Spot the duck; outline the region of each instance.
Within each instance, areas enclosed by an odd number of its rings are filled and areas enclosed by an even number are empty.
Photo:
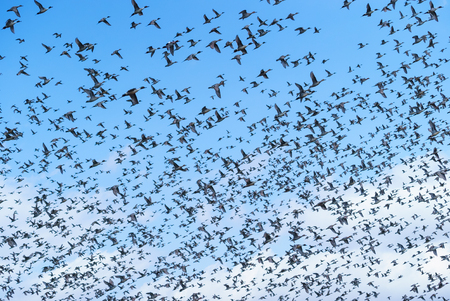
[[[261,70],[258,76],[256,77],[260,77],[261,76],[265,78],[266,79],[268,79],[267,73],[273,69],[269,69],[265,71],[263,70],[265,69],[261,69]]]
[[[196,60],[198,61],[199,59],[197,57],[198,54],[202,52],[203,51],[199,51],[196,53],[190,54],[185,60],[185,61],[188,60]]]
[[[169,60],[171,59],[167,56],[169,55],[165,55],[165,57],[167,64],[166,63],[165,67],[168,67],[176,63],[178,62],[176,61]]]
[[[10,29],[13,34],[15,33],[14,26],[16,24],[22,21],[15,19],[16,20],[8,19],[6,22],[5,26],[1,29],[11,28]]]
[[[134,7],[134,11],[131,16],[136,15],[136,14],[142,16],[143,14],[143,9],[147,8],[150,6],[145,6],[141,8],[138,5],[135,0],[131,0],[133,7]]]
[[[54,48],[56,47],[54,46],[51,47],[46,45],[42,43],[41,43],[44,48],[46,48],[46,53],[48,53]]]
[[[121,49],[118,49],[114,51],[110,54],[112,55],[116,55],[120,58],[123,59],[123,58],[119,52]]]
[[[158,29],[162,29],[161,28],[157,22],[157,21],[161,19],[159,18],[151,20],[149,24],[146,26],[153,25]]]
[[[205,47],[210,47],[211,49],[215,49],[218,53],[222,53],[221,52],[217,44],[217,42],[221,41],[223,39],[219,39],[217,40],[212,41]]]
[[[374,12],[378,10],[379,9],[376,9],[372,10],[369,3],[366,6],[366,13],[363,14],[363,16],[365,16],[370,17]]]
[[[17,5],[19,6],[14,6],[7,10],[8,13],[10,11],[15,13],[17,17],[21,17],[20,12],[19,14],[18,8],[22,7],[22,5]]]
[[[315,87],[319,85],[319,84],[325,80],[326,79],[323,79],[319,81],[316,78],[313,72],[311,70],[310,75],[311,79],[313,83],[312,83],[311,87]]]
[[[209,89],[214,89],[216,93],[216,95],[220,98],[221,98],[221,94],[220,87],[221,85],[224,86],[224,80],[223,80],[219,83],[217,83],[209,87]]]
[[[250,12],[250,13],[245,10],[243,10],[240,12],[241,16],[239,19],[243,19],[242,20],[247,18],[251,16],[252,14],[256,13],[256,11]]]
[[[39,1],[34,0],[35,4],[39,7],[40,11],[36,14],[42,14],[44,13],[51,8],[53,7],[51,6],[47,7],[49,8],[44,8],[41,3],[37,2]]]
[[[201,41],[201,40],[196,41],[192,39],[189,40],[187,42],[191,43],[190,44],[189,48],[190,47],[194,47],[197,43]]]
[[[75,41],[77,45],[79,48],[80,49],[76,52],[81,52],[87,49],[87,44],[85,43],[86,44],[81,43],[79,39],[77,38],[75,38]]]
[[[157,49],[161,49],[158,47],[159,48],[155,48],[151,46],[149,46],[147,52],[146,50],[147,55],[149,53],[151,54],[151,58],[153,56]]]
[[[125,93],[122,96],[122,97],[129,96],[131,99],[132,106],[137,105],[139,102],[137,98],[136,93],[141,90],[147,88],[144,86],[139,87],[141,88],[134,88],[130,89]]]
[[[99,20],[98,23],[104,23],[109,26],[111,26],[111,25],[107,20],[109,17],[110,19],[110,16],[106,16],[108,17],[105,17]]]
[[[234,50],[234,52],[236,52],[241,51],[242,55],[248,54],[247,53],[246,47],[250,45],[252,43],[250,43],[247,45],[243,45],[243,44],[240,39],[238,35],[237,34],[235,40],[237,44],[237,49]]]

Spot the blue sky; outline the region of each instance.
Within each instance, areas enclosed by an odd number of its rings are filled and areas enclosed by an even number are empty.
[[[48,10],[40,15],[36,3],[0,3],[2,22],[18,20],[13,29],[1,29],[0,70],[2,149],[1,195],[1,263],[5,277],[1,298],[40,300],[42,296],[64,299],[115,298],[119,300],[175,298],[179,300],[245,299],[292,300],[367,300],[375,298],[398,300],[405,296],[442,298],[449,295],[446,275],[448,256],[448,222],[447,195],[448,133],[446,91],[449,14],[446,1],[433,1],[439,22],[430,18],[431,2],[371,2],[372,17],[365,16],[367,2],[357,0],[342,9],[342,1],[252,1],[137,1],[144,15],[135,15],[131,1],[82,1],[39,1]],[[133,106],[127,91],[143,87],[136,94],[139,103]],[[245,55],[237,50],[236,35],[247,46]],[[76,40],[93,46],[93,50],[78,51]],[[172,53],[163,47],[174,41],[180,48]],[[20,18],[7,9],[19,4]],[[221,53],[207,46],[216,39]],[[300,100],[298,84],[309,94]],[[321,84],[312,87],[311,71]],[[170,60],[177,63],[167,67],[164,51]],[[212,87],[221,83],[219,98]],[[90,103],[87,91],[99,98]],[[283,55],[288,62],[286,69],[279,60]],[[147,51],[150,46],[157,49],[152,57]],[[243,10],[253,14],[240,19]],[[241,53],[241,64],[232,58]],[[185,60],[194,53],[199,60]],[[199,43],[190,48],[189,39]],[[112,26],[99,22],[104,17]],[[148,25],[154,19],[160,27]],[[99,88],[89,74],[95,75]],[[293,232],[302,237],[293,240]],[[52,48],[47,54],[44,44]],[[205,106],[210,111],[200,114]]]

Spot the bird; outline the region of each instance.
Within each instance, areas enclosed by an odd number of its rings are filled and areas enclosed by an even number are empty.
[[[186,42],[190,43],[190,46],[188,47],[192,47],[196,46],[197,43],[201,41],[202,40],[195,41],[192,39],[191,39]]]
[[[214,40],[209,43],[206,47],[211,47],[209,48],[214,49],[219,53],[221,53],[221,51],[218,45],[217,46],[217,42],[221,41],[223,39],[217,39],[219,40]]]
[[[248,54],[247,53],[246,47],[251,44],[251,43],[247,45],[243,45],[243,44],[240,39],[238,35],[236,35],[235,42],[236,40],[237,48],[233,51],[236,52],[241,51],[242,55]]]
[[[185,61],[190,60],[197,60],[198,62],[199,58],[198,60],[197,55],[201,53],[203,51],[199,51],[196,53],[190,54],[185,60]]]
[[[235,55],[232,59],[236,60],[240,66],[241,64],[241,55],[239,54],[237,55]]]
[[[165,57],[167,64],[166,63],[165,67],[169,67],[178,62],[176,61],[174,61],[170,60],[169,56],[167,54]]]
[[[21,16],[19,12],[18,8],[22,7],[22,5],[17,5],[19,6],[14,6],[7,10],[8,13],[10,11],[15,13],[17,17],[21,17]]]
[[[39,10],[40,11],[36,14],[42,14],[49,10],[49,9],[53,7],[51,6],[47,7],[49,8],[44,8],[42,4],[35,0],[34,1],[34,3],[38,6]]]
[[[295,30],[299,32],[298,35],[305,33],[306,31],[310,29],[310,27],[306,28],[300,27],[296,28]]]
[[[344,3],[342,7],[341,8],[347,7],[345,8],[349,9],[350,4],[355,0],[352,1],[344,0]]]
[[[250,13],[245,10],[243,10],[240,12],[238,13],[242,15],[241,16],[239,19],[245,19],[249,17],[253,14],[257,12],[256,11],[250,12]]]
[[[311,70],[310,74],[310,78],[311,76],[312,83],[311,87],[315,87],[319,85],[319,84],[325,80],[326,79],[323,79],[319,81],[318,82],[313,72]]]
[[[75,38],[75,41],[76,43],[79,48],[77,52],[81,52],[87,50],[88,46],[88,43],[83,44],[83,42],[82,44],[78,38]]]
[[[265,71],[263,70],[265,69],[261,69],[261,70],[258,76],[256,77],[260,77],[261,76],[265,78],[266,79],[268,79],[267,73],[273,69],[269,69]]]
[[[120,58],[123,59],[123,58],[119,52],[121,49],[116,49],[118,50],[114,50],[111,54],[112,55],[116,55]]]
[[[145,89],[145,86],[141,86],[140,88],[134,88],[130,89],[125,93],[122,96],[122,97],[129,96],[131,100],[132,106],[139,104],[139,102],[136,95],[137,92],[143,89]]]
[[[134,11],[131,16],[136,15],[142,16],[143,15],[143,11],[144,9],[149,7],[150,6],[139,7],[135,0],[131,0],[132,6],[133,4]]]
[[[46,49],[46,53],[49,53],[54,47],[55,49],[55,46],[51,46],[51,47],[46,45],[42,43],[40,44]]]
[[[370,17],[374,12],[378,10],[379,9],[376,9],[372,10],[370,5],[369,2],[366,6],[366,12],[362,15],[365,16]]]
[[[8,19],[6,22],[5,26],[1,29],[11,28],[10,29],[13,34],[15,33],[14,26],[16,24],[22,21],[15,19],[16,20]]]
[[[215,16],[214,18],[216,19],[223,15],[224,13],[225,12],[219,13],[215,10],[213,9],[211,10],[214,12]]]
[[[160,29],[161,29],[161,28],[157,22],[157,21],[161,19],[159,18],[151,20],[149,24],[146,26],[153,25],[157,28]]]
[[[285,55],[283,55],[279,57],[276,61],[280,61],[284,69],[285,68],[289,66],[289,65],[287,61],[289,54]]]
[[[154,48],[151,46],[149,46],[147,51],[146,52],[146,53],[150,53],[151,55],[152,58],[153,56],[156,51],[157,50],[161,48]]]
[[[109,26],[111,26],[111,25],[108,21],[107,19],[111,17],[109,16],[105,17],[104,17],[99,20],[98,23],[103,23]]]
[[[214,89],[215,93],[216,93],[217,97],[221,98],[221,95],[220,86],[224,86],[224,82],[222,79],[222,81],[213,85],[208,88],[210,89]]]

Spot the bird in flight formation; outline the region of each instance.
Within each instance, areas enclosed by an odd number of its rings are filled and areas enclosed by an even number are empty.
[[[107,0],[94,3],[105,10],[81,11],[71,3],[33,0],[36,6],[24,3],[5,10],[1,55],[0,158],[1,162],[0,211],[4,218],[0,226],[1,300],[204,300],[450,300],[448,268],[450,226],[447,179],[450,126],[448,119],[448,35],[445,28],[446,7],[444,1],[354,1],[297,3],[293,0],[231,1],[237,9],[206,8],[203,2],[169,6],[144,0],[116,3],[113,10]],[[366,35],[341,32],[350,23]],[[49,32],[48,24],[60,24]]]

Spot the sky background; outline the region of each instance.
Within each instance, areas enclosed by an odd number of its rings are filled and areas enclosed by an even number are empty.
[[[34,1],[0,3],[2,21],[17,20],[13,34],[8,27],[0,31],[0,102],[2,139],[0,261],[2,278],[0,298],[15,300],[51,298],[58,300],[88,300],[92,298],[127,300],[201,300],[223,299],[228,300],[356,300],[417,298],[428,299],[449,297],[447,273],[449,265],[447,188],[448,136],[446,79],[448,75],[449,12],[446,1],[433,1],[439,21],[430,18],[430,1],[370,2],[374,14],[365,16],[367,2],[358,0],[343,8],[343,1],[237,1],[137,1],[144,15],[135,15],[131,1],[41,1],[47,11],[41,14]],[[136,94],[139,103],[133,106],[126,91],[142,87]],[[93,50],[80,51],[75,40],[94,45]],[[237,50],[236,35],[247,46],[245,55]],[[175,41],[180,48],[172,53],[163,47]],[[20,18],[7,9],[19,4]],[[207,45],[216,39],[221,53]],[[220,98],[212,87],[220,82]],[[90,103],[87,91],[99,97]],[[175,63],[168,67],[164,52]],[[311,71],[320,83],[313,87]],[[299,98],[299,85],[308,95]],[[288,66],[281,65],[280,57],[285,55]],[[147,52],[149,46],[157,49],[153,56]],[[232,57],[241,53],[241,65]],[[243,9],[252,14],[241,19]],[[194,53],[199,60],[185,60]],[[102,87],[94,87],[93,75]],[[106,17],[111,26],[98,21]],[[148,25],[154,19],[160,27]],[[193,48],[188,40],[199,41]],[[266,78],[257,75],[268,70]],[[44,44],[52,48],[47,54]]]

